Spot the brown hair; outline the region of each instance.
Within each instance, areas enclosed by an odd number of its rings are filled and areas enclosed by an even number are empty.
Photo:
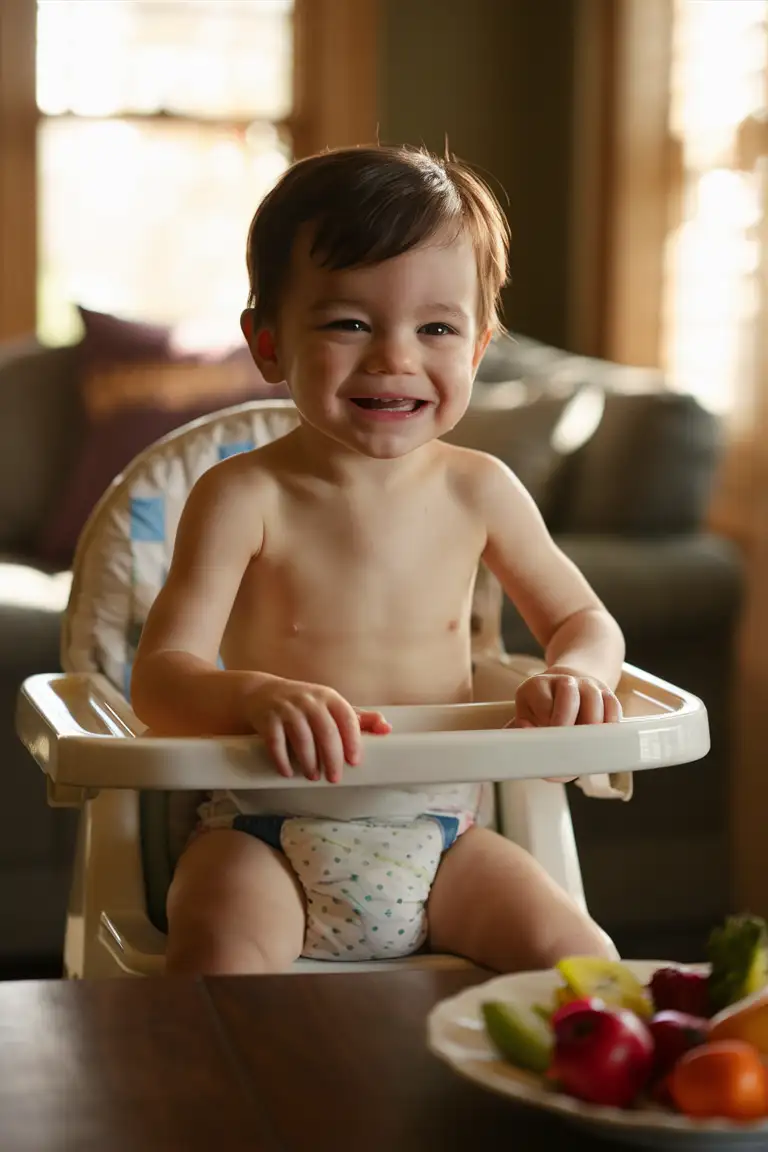
[[[248,306],[254,309],[256,328],[274,323],[297,235],[307,225],[314,227],[310,255],[324,267],[335,270],[376,264],[412,249],[446,226],[455,225],[456,235],[465,230],[472,239],[476,255],[480,288],[479,322],[482,328],[499,327],[499,293],[507,277],[509,227],[497,200],[485,182],[457,159],[441,159],[425,150],[382,146],[338,149],[296,162],[262,201],[251,223],[247,244],[247,263],[250,285]]]

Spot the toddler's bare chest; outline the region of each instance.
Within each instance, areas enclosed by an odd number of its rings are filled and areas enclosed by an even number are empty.
[[[278,630],[331,634],[385,632],[413,636],[427,632],[459,630],[467,621],[475,572],[485,543],[483,530],[464,510],[445,500],[439,504],[415,497],[408,505],[390,508],[385,500],[365,514],[340,506],[302,511],[266,527],[263,551],[246,574],[241,591],[241,605],[263,619],[264,606],[269,604],[270,625]]]

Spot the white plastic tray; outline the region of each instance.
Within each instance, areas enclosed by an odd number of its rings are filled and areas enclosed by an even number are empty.
[[[626,664],[619,691],[625,717],[619,724],[557,728],[503,730],[514,714],[513,701],[446,706],[386,707],[383,712],[394,727],[385,737],[364,736],[364,764],[345,770],[344,784],[362,786],[463,782],[633,772],[695,761],[706,755],[710,745],[706,708],[698,698]],[[27,679],[19,693],[16,730],[33,757],[57,787],[191,790],[276,788],[339,787],[323,781],[278,778],[260,739],[255,737],[163,738],[143,735],[145,729],[118,691],[100,674],[44,674]],[[508,658],[503,668],[497,660],[487,670],[503,674],[506,691],[530,672],[533,662]]]

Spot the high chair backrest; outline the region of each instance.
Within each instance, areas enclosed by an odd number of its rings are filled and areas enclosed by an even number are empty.
[[[231,455],[258,447],[286,434],[298,424],[296,409],[290,401],[255,401],[205,417],[177,430],[147,449],[114,481],[93,512],[81,536],[75,557],[72,589],[62,631],[61,658],[64,670],[78,672],[99,671],[128,697],[133,660],[146,616],[166,577],[171,560],[179,517],[193,485],[208,468]],[[478,578],[472,615],[473,650],[499,650],[500,595],[493,579],[484,570]]]
[[[216,413],[177,430],[145,450],[113,482],[92,513],[82,533],[75,556],[72,589],[62,632],[61,661],[65,671],[100,671],[127,697],[134,655],[147,613],[165,580],[171,560],[179,518],[192,487],[205,471],[228,456],[262,445],[290,431],[298,423],[295,409],[289,401],[250,403]]]

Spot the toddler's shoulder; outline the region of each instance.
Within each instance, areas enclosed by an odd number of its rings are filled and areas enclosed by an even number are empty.
[[[243,452],[220,461],[205,471],[196,482],[191,491],[188,503],[202,515],[209,513],[223,514],[229,509],[239,511],[244,503],[264,498],[274,488],[274,466],[271,460],[270,445]]]
[[[474,500],[483,501],[492,495],[513,492],[520,487],[519,482],[513,472],[497,457],[491,454],[474,449],[444,444],[444,459],[448,476],[452,486]]]

